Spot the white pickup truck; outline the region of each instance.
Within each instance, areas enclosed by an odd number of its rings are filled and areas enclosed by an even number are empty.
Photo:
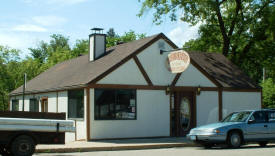
[[[37,113],[31,112],[0,112],[0,154],[5,155],[24,156],[28,156],[33,154],[35,150],[35,146],[38,144],[65,144],[65,132],[75,132],[74,122],[72,121],[65,120],[65,113],[63,119],[46,119],[48,114],[49,118],[50,117],[56,114],[60,116],[60,113],[41,113],[35,112]],[[20,115],[23,118],[19,118]]]

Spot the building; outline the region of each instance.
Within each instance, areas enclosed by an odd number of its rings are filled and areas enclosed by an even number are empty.
[[[68,118],[76,121],[76,133],[66,133],[66,141],[106,139],[115,138],[133,138],[179,136],[185,135],[190,128],[201,125],[218,121],[233,111],[261,108],[261,88],[254,83],[236,66],[221,54],[215,53],[188,52],[190,59],[190,64],[184,72],[175,74],[171,73],[168,69],[167,60],[168,52],[162,53],[163,50],[167,51],[179,48],[162,33],[132,42],[117,45],[106,49],[105,45],[106,35],[97,32],[90,35],[90,43],[89,54],[78,57],[58,64],[29,81],[25,90],[24,111],[66,112]],[[22,86],[10,93],[10,110],[23,110]]]

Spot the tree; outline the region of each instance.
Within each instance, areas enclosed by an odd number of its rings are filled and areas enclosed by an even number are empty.
[[[40,62],[41,63],[45,63],[46,60],[49,54],[48,53],[48,47],[49,45],[43,41],[42,41],[38,44],[37,48],[29,48],[30,51],[32,56],[34,59],[38,59]]]
[[[115,37],[112,37],[107,35],[107,41],[106,45],[107,43],[106,47],[109,47],[114,46],[121,42],[124,43],[132,41],[139,39],[141,39],[145,37],[147,35],[143,34],[138,34],[133,31],[134,30],[128,30],[130,31],[126,32],[121,36],[120,36],[114,32],[112,33],[116,34]],[[112,31],[114,31],[113,29]]]
[[[261,85],[263,88],[263,104],[264,108],[275,108],[275,85],[274,81],[270,78],[261,83]]]
[[[275,16],[274,8],[275,0],[203,0],[205,1],[197,0],[144,0],[139,16],[141,16],[150,9],[154,11],[154,22],[159,25],[167,14],[173,22],[174,21],[179,19],[192,25],[200,24],[199,34],[199,38],[195,40],[192,40],[185,44],[183,48],[189,50],[198,50],[208,52],[221,52],[239,66],[252,77],[255,81],[259,82],[261,78],[261,73],[263,66],[269,69],[266,71],[271,71],[275,60],[275,54],[273,53],[274,45],[274,21]]]
[[[106,32],[107,37],[112,37],[113,38],[119,36],[115,33],[114,28],[110,28],[107,32],[107,34]]]
[[[89,40],[77,40],[71,49],[69,42],[69,37],[66,37],[60,34],[52,34],[49,42],[41,41],[38,43],[37,47],[33,48],[29,48],[31,57],[27,56],[25,59],[21,60],[19,58],[19,50],[9,48],[9,47],[0,46],[0,110],[7,109],[8,99],[8,93],[17,88],[23,84],[23,77],[24,73],[27,73],[27,79],[30,80],[49,68],[56,64],[72,58],[78,57],[79,55],[88,53],[89,45]],[[112,46],[116,45],[119,41],[127,42],[135,40],[146,36],[143,34],[137,34],[133,31],[126,32],[124,35],[120,36],[115,33],[111,28],[107,36],[107,46]]]
[[[87,54],[89,49],[89,41],[87,40],[83,40],[84,39],[80,40],[76,40],[76,43],[72,50],[73,56],[76,57],[82,54]]]
[[[0,110],[2,110],[7,109],[8,99],[8,93],[13,89],[14,89],[11,83],[13,81],[10,76],[11,74],[7,65],[13,62],[17,62],[19,59],[19,54],[18,56],[19,51],[15,49],[10,49],[12,48],[1,46],[0,44]]]

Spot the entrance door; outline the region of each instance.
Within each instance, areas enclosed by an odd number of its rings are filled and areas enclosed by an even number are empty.
[[[48,112],[48,99],[47,98],[43,98],[41,101],[41,112]]]
[[[189,132],[191,128],[195,127],[196,123],[196,110],[194,98],[194,92],[174,92],[174,95],[171,106],[171,136],[177,136],[175,137],[181,136],[185,136]]]

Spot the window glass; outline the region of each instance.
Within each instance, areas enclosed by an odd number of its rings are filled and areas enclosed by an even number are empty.
[[[223,119],[222,122],[245,122],[248,118],[251,113],[250,111],[246,111],[244,112],[236,112],[232,113]]]
[[[275,111],[271,111],[273,112],[269,112],[269,122],[275,122]]]
[[[84,116],[84,90],[82,89],[80,90],[69,90],[68,93],[68,118],[83,118]]]
[[[115,119],[117,120],[122,119],[120,120],[129,119],[136,119],[136,92],[135,90],[127,89],[114,90],[110,89],[96,89],[95,92],[95,119],[108,120]]]
[[[255,112],[252,116],[251,118],[253,121],[254,119],[256,123],[262,123],[267,122],[267,116],[265,112],[257,111],[259,112]]]
[[[12,111],[19,111],[19,100],[12,100]]]
[[[39,103],[37,99],[30,99],[29,111],[32,112],[39,112]]]

